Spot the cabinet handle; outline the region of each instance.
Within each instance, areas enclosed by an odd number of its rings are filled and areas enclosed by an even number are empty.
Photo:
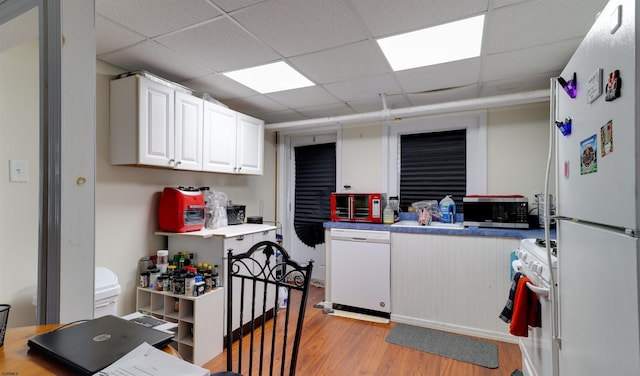
[[[236,241],[243,241],[244,239],[244,235],[240,235],[242,236],[237,236],[236,239]]]
[[[173,164],[174,164],[175,160],[176,159],[171,159],[168,161],[170,165]]]
[[[176,161],[175,166],[176,164],[176,166],[181,164],[181,161]]]

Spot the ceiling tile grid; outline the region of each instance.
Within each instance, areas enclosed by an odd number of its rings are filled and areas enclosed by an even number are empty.
[[[547,88],[551,77],[562,69],[607,0],[281,0],[96,0],[96,47],[98,59],[127,71],[145,70],[193,89],[197,95],[208,94],[232,108],[263,119],[268,123],[319,118],[380,110],[383,106],[380,96],[384,92],[388,108],[398,108]],[[375,39],[462,19],[479,14],[486,14],[480,57],[393,73]],[[226,77],[222,73],[279,61],[284,60],[317,86],[262,95]]]

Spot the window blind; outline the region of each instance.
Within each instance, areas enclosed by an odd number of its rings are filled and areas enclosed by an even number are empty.
[[[330,221],[330,193],[335,191],[336,181],[336,152],[335,143],[329,143],[306,146],[295,147],[295,193],[294,226],[298,238],[309,247],[324,243],[324,233],[323,222]]]
[[[462,213],[464,209],[462,200],[466,193],[466,129],[452,131],[416,134],[402,135],[400,149],[400,205],[402,210],[406,211],[412,202],[424,200],[435,200],[439,201],[447,195],[451,195],[456,204],[457,212]]]

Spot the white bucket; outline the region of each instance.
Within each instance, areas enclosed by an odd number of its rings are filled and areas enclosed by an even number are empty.
[[[103,267],[96,267],[95,272],[95,288],[94,311],[94,318],[101,317],[107,315],[117,315],[117,304],[121,290],[121,286],[119,285],[117,276],[110,269]]]

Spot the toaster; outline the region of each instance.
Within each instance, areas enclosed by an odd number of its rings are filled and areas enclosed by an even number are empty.
[[[233,225],[242,224],[245,219],[245,211],[246,205],[233,205],[229,203],[227,207],[227,215],[228,225]]]
[[[202,229],[204,225],[205,213],[205,208],[204,197],[202,193],[198,188],[190,187],[179,187],[175,188],[171,187],[165,187],[162,193],[158,213],[159,226],[162,231],[175,232],[179,232],[197,231]]]

